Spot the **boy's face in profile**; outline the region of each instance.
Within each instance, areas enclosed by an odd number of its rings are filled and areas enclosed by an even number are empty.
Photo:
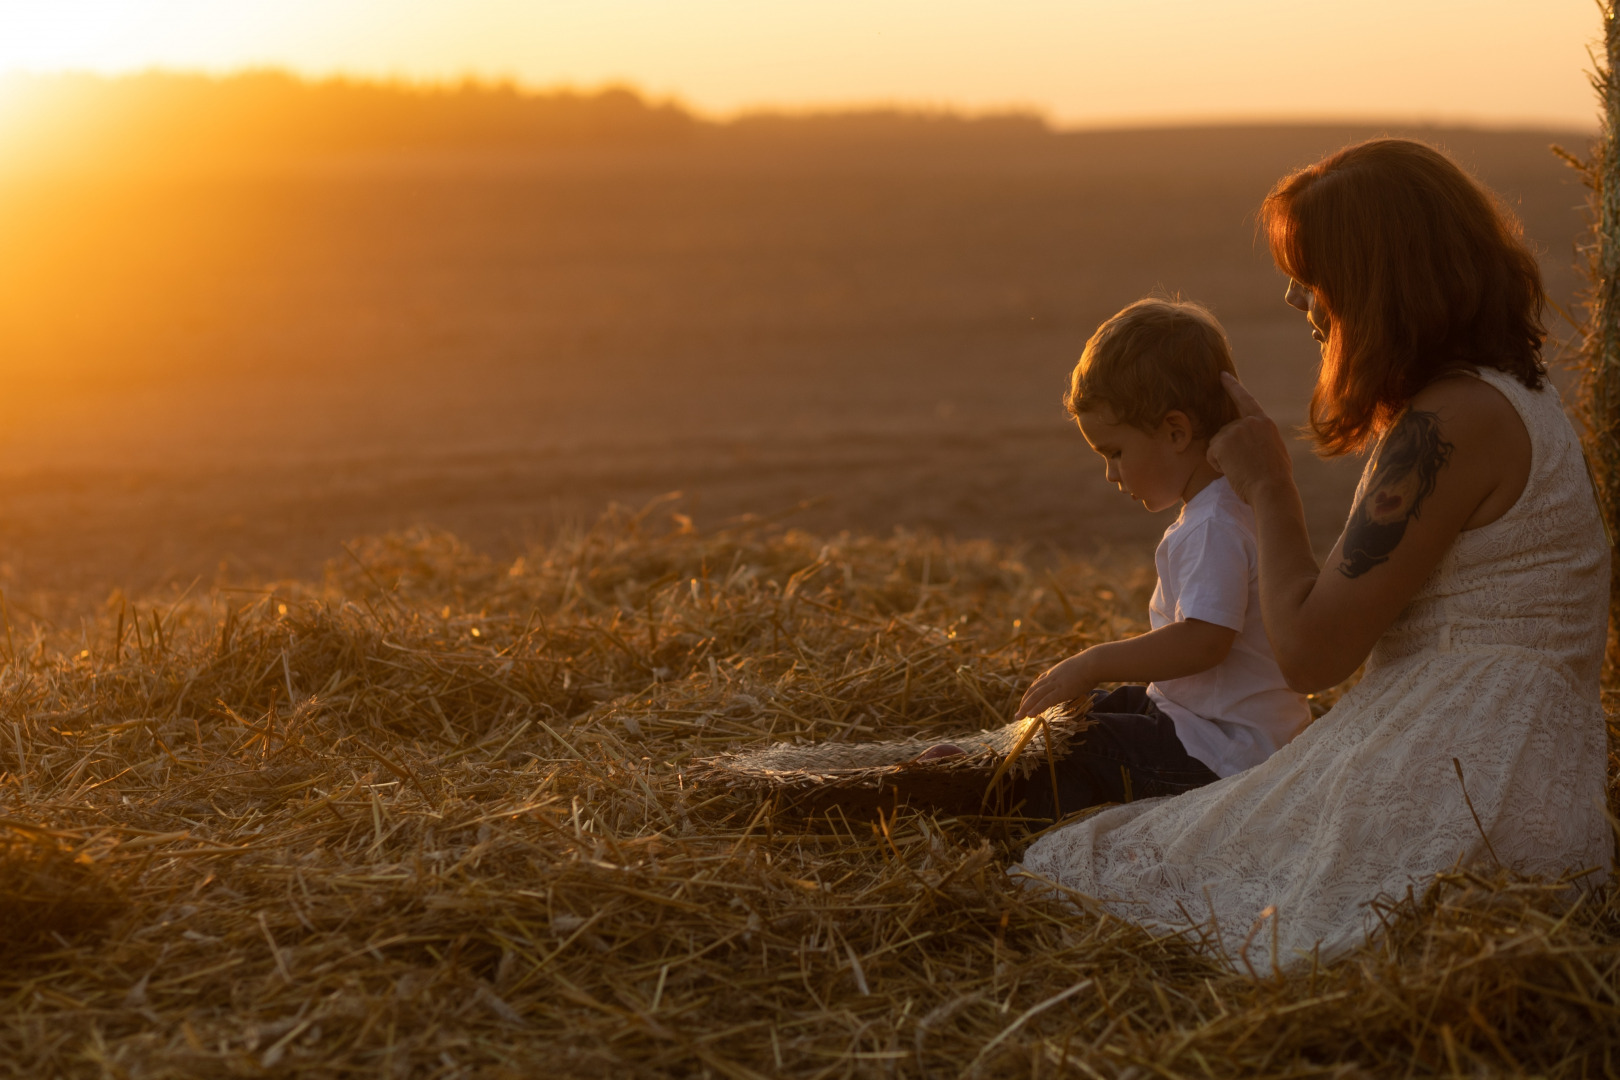
[[[1077,422],[1089,446],[1106,461],[1106,478],[1153,513],[1167,509],[1179,503],[1203,453],[1195,447],[1190,419],[1178,410],[1168,413],[1153,432],[1117,421],[1109,408],[1080,412]]]

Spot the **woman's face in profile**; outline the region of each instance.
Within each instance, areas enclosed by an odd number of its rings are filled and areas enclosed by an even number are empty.
[[[1325,308],[1318,299],[1314,291],[1291,277],[1285,295],[1285,301],[1291,306],[1305,313],[1312,327],[1312,337],[1320,343],[1325,344],[1331,327],[1331,320]]]

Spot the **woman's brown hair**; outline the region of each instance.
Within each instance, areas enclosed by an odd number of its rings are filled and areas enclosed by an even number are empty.
[[[1319,453],[1337,455],[1362,449],[1373,434],[1387,426],[1422,388],[1445,374],[1487,367],[1507,372],[1532,389],[1542,386],[1545,296],[1537,263],[1524,244],[1519,221],[1448,157],[1421,142],[1380,138],[1347,148],[1282,179],[1265,199],[1260,218],[1278,267],[1314,292],[1330,321],[1322,367],[1311,403],[1310,424]]]

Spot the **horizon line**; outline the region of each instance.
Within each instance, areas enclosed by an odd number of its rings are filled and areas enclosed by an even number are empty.
[[[650,106],[678,109],[698,121],[722,126],[742,121],[775,118],[798,120],[889,114],[899,116],[977,121],[1018,118],[1036,121],[1055,134],[1216,128],[1341,127],[1377,128],[1384,125],[1493,132],[1553,131],[1597,135],[1601,128],[1595,101],[1591,115],[1582,123],[1570,117],[1419,113],[1401,115],[1346,112],[1285,112],[1118,114],[1081,117],[1060,115],[1048,106],[1027,102],[976,104],[925,99],[837,99],[787,104],[765,100],[722,110],[699,106],[675,91],[655,92],[628,78],[608,78],[593,84],[561,81],[544,85],[514,76],[469,73],[446,77],[340,71],[316,73],[278,65],[256,65],[217,69],[155,65],[112,72],[85,68],[36,69],[19,66],[0,68],[0,81],[82,79],[111,83],[149,78],[193,79],[222,84],[240,78],[279,77],[307,86],[348,85],[407,93],[504,92],[537,99],[567,95],[590,96],[626,91]]]

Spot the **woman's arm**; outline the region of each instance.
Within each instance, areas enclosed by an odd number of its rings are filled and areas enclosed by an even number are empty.
[[[1194,675],[1213,668],[1226,658],[1238,631],[1198,619],[1185,619],[1135,637],[1097,645],[1061,662],[1036,679],[1020,703],[1018,718],[1035,715],[1052,705],[1082,697],[1103,682],[1151,683]]]
[[[1530,472],[1530,441],[1517,412],[1496,389],[1467,375],[1439,381],[1418,394],[1379,442],[1371,475],[1336,546],[1323,567],[1314,560],[1287,449],[1276,426],[1236,380],[1224,375],[1241,415],[1211,441],[1210,460],[1255,511],[1259,537],[1261,610],[1273,650],[1290,687],[1308,693],[1339,683],[1356,669],[1463,530],[1494,522],[1518,499]]]

